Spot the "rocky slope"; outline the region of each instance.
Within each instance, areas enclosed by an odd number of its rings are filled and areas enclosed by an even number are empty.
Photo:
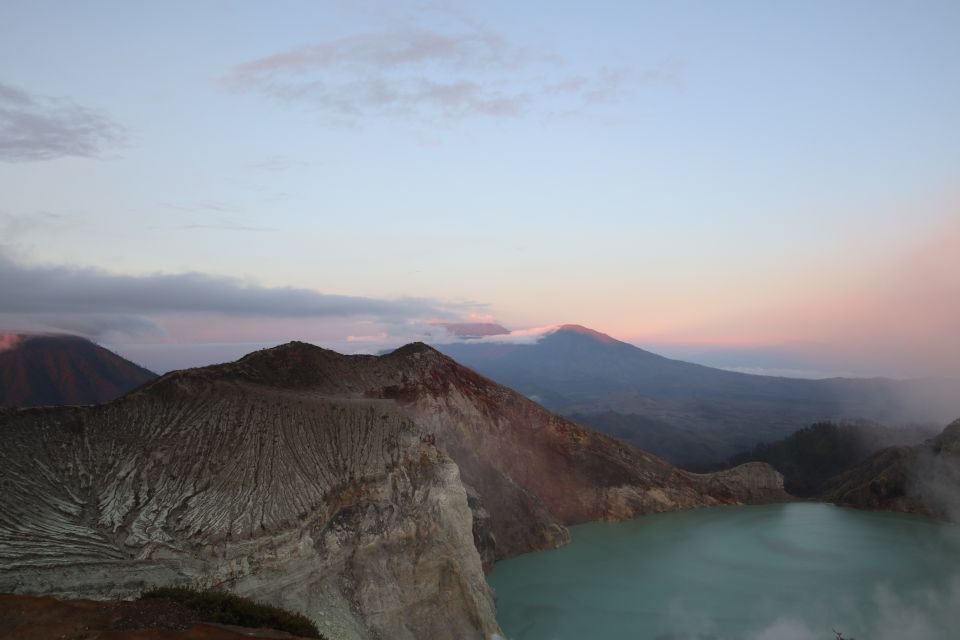
[[[21,406],[80,404],[95,404],[109,401],[144,383],[156,378],[155,374],[84,338],[67,335],[38,335],[0,334],[0,405]]]
[[[744,485],[746,474],[735,476],[737,480],[718,484],[716,476],[690,474],[622,442],[574,424],[509,389],[479,375],[423,343],[413,343],[384,356],[345,356],[309,345],[298,343],[258,352],[216,370],[216,374],[249,381],[278,381],[322,394],[391,400],[456,461],[466,484],[477,493],[483,506],[490,514],[497,559],[563,544],[568,538],[565,525],[597,520],[621,520],[648,513],[689,507],[749,502],[754,494]],[[782,478],[775,473],[759,477],[782,499]],[[203,375],[205,370],[194,370],[193,375]]]
[[[129,597],[147,585],[188,583],[203,587],[217,586],[310,615],[331,638],[480,638],[497,632],[492,595],[483,577],[482,564],[527,551],[557,546],[569,539],[565,525],[592,520],[617,520],[669,509],[783,499],[782,477],[765,465],[749,465],[723,474],[692,475],[616,440],[575,425],[418,343],[384,356],[345,356],[306,344],[292,343],[255,353],[230,364],[171,373],[106,406],[0,410],[0,591],[75,597]]]
[[[822,498],[840,505],[873,510],[885,510],[918,513],[942,519],[960,522],[960,420],[956,420],[937,436],[920,445],[891,447],[881,450],[860,464],[830,481]]]
[[[169,379],[147,390],[102,407],[20,410],[0,426],[6,445],[0,453],[3,490],[0,496],[0,591],[94,598],[132,597],[147,585],[184,583],[221,588],[311,615],[331,638],[483,638],[497,630],[492,601],[472,539],[472,517],[455,463],[421,439],[413,424],[385,402],[334,400],[289,391],[213,380]]]

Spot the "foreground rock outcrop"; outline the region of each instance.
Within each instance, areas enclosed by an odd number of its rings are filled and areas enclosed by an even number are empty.
[[[149,585],[176,584],[222,588],[310,615],[330,638],[481,638],[497,633],[492,595],[484,579],[482,565],[526,551],[555,547],[568,541],[566,525],[593,520],[620,520],[671,509],[785,499],[781,476],[765,465],[750,465],[722,474],[693,475],[623,443],[574,424],[418,343],[384,356],[345,356],[306,344],[292,343],[248,355],[235,363],[171,373],[110,404],[95,407],[6,410],[0,416],[0,592],[99,598],[129,597]]]
[[[17,596],[0,594],[0,640],[48,640],[57,639],[80,640],[242,640],[246,639],[293,640],[308,640],[288,633],[264,628],[258,629],[203,622],[195,612],[175,602],[155,600],[129,602],[125,601],[58,600],[50,597]]]
[[[864,509],[915,513],[960,523],[960,420],[956,420],[936,437],[920,445],[892,447],[881,450],[856,467],[839,475],[828,483],[823,499],[840,505]]]

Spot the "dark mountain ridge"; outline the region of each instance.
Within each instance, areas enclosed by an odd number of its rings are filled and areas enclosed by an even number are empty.
[[[96,404],[112,400],[144,383],[156,378],[155,374],[82,337],[70,335],[23,334],[5,334],[8,347],[0,352],[0,405],[16,406],[69,405]]]
[[[720,462],[759,443],[776,441],[813,422],[841,419],[867,419],[889,424],[944,423],[960,412],[960,397],[933,381],[898,381],[880,378],[808,380],[738,373],[666,358],[578,325],[564,325],[531,344],[478,342],[437,345],[440,350],[468,366],[577,421],[626,440],[678,464],[695,465]]]
[[[822,422],[808,426],[777,442],[757,445],[753,450],[735,456],[724,464],[723,468],[751,462],[766,462],[785,475],[785,490],[798,497],[812,497],[822,493],[827,482],[836,476],[862,462],[872,454],[884,448],[916,445],[937,435],[938,430],[931,427],[907,427],[893,428],[874,423],[860,422]]]

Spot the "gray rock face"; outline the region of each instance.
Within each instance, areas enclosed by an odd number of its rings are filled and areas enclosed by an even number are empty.
[[[784,476],[766,463],[756,462],[749,462],[730,469],[706,475],[707,482],[714,485],[717,491],[725,490],[745,504],[762,504],[787,500],[791,498],[784,489]]]
[[[477,492],[470,485],[465,485],[468,501],[472,514],[473,521],[472,525],[474,544],[478,551],[485,571],[489,571],[493,566],[496,560],[496,538],[493,532],[492,516],[483,505],[481,498]]]
[[[5,446],[0,451],[0,591],[97,598],[130,597],[152,584],[186,584],[227,589],[309,614],[331,638],[483,638],[497,632],[493,602],[473,540],[473,518],[456,465],[437,448],[421,441],[413,425],[388,403],[367,400],[335,401],[307,395],[227,383],[192,381],[161,393],[139,393],[112,404],[90,409],[23,410],[8,416],[0,427]]]

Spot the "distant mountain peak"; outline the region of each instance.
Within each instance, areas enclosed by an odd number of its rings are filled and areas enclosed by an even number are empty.
[[[69,342],[78,343],[93,343],[90,339],[79,335],[67,333],[39,332],[22,332],[0,332],[0,351],[14,348],[22,345],[27,342],[40,340],[55,341],[63,343]]]
[[[477,339],[485,337],[501,335],[509,335],[510,331],[501,325],[496,323],[484,322],[437,322],[432,324],[442,327],[451,335],[463,339]]]
[[[0,405],[25,406],[72,404],[94,404],[109,401],[156,377],[153,373],[81,336],[69,334],[34,333],[0,333]]]
[[[432,347],[420,341],[409,343],[398,348],[385,355],[392,356],[414,356],[420,354],[434,355],[444,357],[441,353]]]
[[[299,341],[291,341],[279,345],[254,351],[244,356],[237,361],[252,366],[268,365],[273,362],[278,361],[293,362],[299,360],[302,364],[303,359],[310,359],[327,356],[341,356],[335,352],[310,343]]]
[[[564,324],[557,327],[552,333],[568,333],[577,334],[589,337],[605,343],[616,343],[620,341],[608,335],[581,325],[575,324]]]
[[[357,381],[350,378],[360,370],[366,371],[372,366],[382,372],[387,370],[443,378],[461,366],[435,349],[421,342],[410,343],[390,352],[378,356],[366,354],[347,355],[306,342],[293,341],[252,352],[235,361],[170,372],[145,389],[152,393],[164,394],[171,390],[198,384],[202,386],[227,381],[240,381],[288,389],[321,388],[337,391]]]

